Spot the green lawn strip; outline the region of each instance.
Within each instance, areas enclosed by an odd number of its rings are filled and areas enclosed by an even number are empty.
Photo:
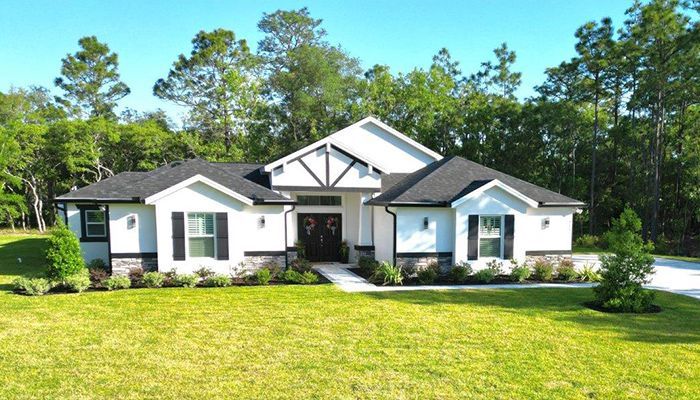
[[[8,290],[12,281],[18,276],[25,274],[31,275],[40,273],[44,271],[44,257],[45,243],[47,236],[38,234],[4,234],[0,236],[0,290]],[[21,257],[21,263],[17,260]]]
[[[514,398],[553,399],[623,398],[642,399],[693,398],[700,388],[700,301],[659,291],[657,301],[665,310],[659,314],[619,315],[599,313],[581,305],[593,297],[590,289],[552,289],[404,292],[357,294],[344,293],[332,285],[259,287],[139,289],[28,297],[0,291],[0,398],[273,398]],[[41,265],[40,250],[43,241],[32,238],[1,239],[0,273],[4,280],[19,271],[32,270],[32,261],[19,268],[3,263],[19,254]]]

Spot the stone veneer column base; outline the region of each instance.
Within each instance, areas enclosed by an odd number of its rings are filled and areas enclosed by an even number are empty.
[[[424,268],[433,263],[437,263],[441,270],[446,271],[452,266],[452,252],[437,252],[435,253],[397,253],[396,258],[396,264],[417,270]]]
[[[358,262],[360,258],[365,257],[370,258],[374,260],[375,259],[375,246],[369,245],[355,245],[354,248],[357,254],[357,256]]]
[[[572,260],[572,253],[570,252],[550,251],[552,252],[542,251],[527,251],[525,259],[525,264],[529,266],[533,266],[537,260],[542,259],[552,263],[556,268],[562,260]]]
[[[111,262],[111,275],[127,275],[132,268],[141,268],[145,271],[157,271],[158,265],[158,261],[157,256],[147,256],[123,257],[112,253]]]

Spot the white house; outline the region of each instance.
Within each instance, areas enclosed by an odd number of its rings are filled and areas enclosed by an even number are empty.
[[[364,255],[399,264],[425,264],[434,260],[445,266],[464,261],[478,269],[488,261],[571,255],[572,215],[583,203],[459,157],[443,157],[371,116],[267,165],[209,162],[199,159],[171,163],[149,172],[126,172],[55,198],[67,223],[80,239],[86,261],[100,257],[111,266],[113,273],[124,273],[137,265],[147,269],[191,271],[205,266],[221,273],[237,273],[273,261],[281,265],[296,257],[295,241],[303,242],[307,259],[318,262],[339,262],[341,241],[348,243],[350,263]]]

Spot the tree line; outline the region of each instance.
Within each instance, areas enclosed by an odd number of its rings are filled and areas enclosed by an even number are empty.
[[[366,116],[373,115],[443,155],[459,155],[586,202],[589,207],[576,217],[575,234],[607,232],[612,219],[628,206],[644,217],[643,236],[664,251],[682,253],[699,252],[698,237],[700,230],[700,28],[698,3],[675,0],[652,0],[647,3],[634,2],[626,13],[626,19],[616,27],[609,18],[587,22],[574,32],[576,56],[546,70],[546,77],[529,99],[517,99],[515,93],[521,84],[521,73],[513,70],[517,54],[504,43],[495,49],[491,58],[467,74],[446,48],[438,50],[429,68],[416,68],[406,73],[393,73],[388,65],[376,65],[363,72],[358,59],[330,41],[320,19],[313,18],[307,9],[264,13],[257,27],[265,35],[254,50],[231,30],[222,28],[195,34],[190,54],[180,54],[153,87],[154,96],[185,107],[188,114],[181,124],[172,124],[163,111],[147,112],[128,109],[117,115],[117,105],[131,90],[120,78],[118,55],[92,35],[79,40],[79,50],[62,59],[59,77],[54,80],[59,96],[42,87],[15,88],[0,94],[0,221],[9,226],[35,227],[42,230],[55,221],[50,199],[75,187],[99,181],[120,172],[148,170],[177,159],[200,157],[211,160],[267,162],[300,148]]]

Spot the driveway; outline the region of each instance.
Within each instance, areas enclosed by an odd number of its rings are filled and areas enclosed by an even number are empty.
[[[656,273],[652,277],[652,281],[645,287],[668,291],[689,296],[700,299],[700,263],[681,261],[662,258],[656,258],[654,265]],[[579,254],[573,256],[574,262],[577,266],[587,264],[599,266],[598,255],[587,255]]]

